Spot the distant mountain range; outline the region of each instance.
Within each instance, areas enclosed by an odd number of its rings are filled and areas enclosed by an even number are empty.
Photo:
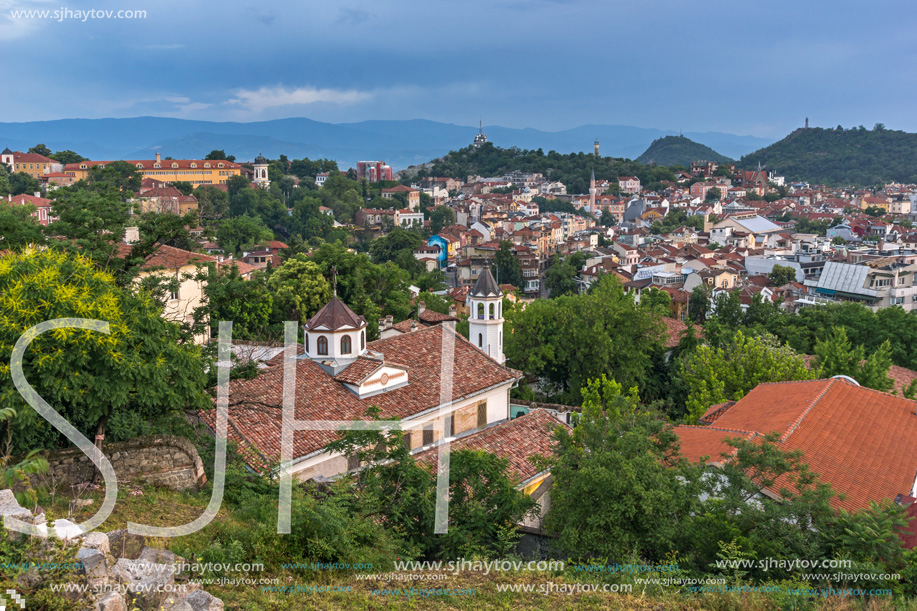
[[[739,165],[744,168],[754,168],[759,163],[792,181],[802,181],[821,184],[851,184],[871,186],[890,182],[917,183],[917,134],[885,129],[880,124],[871,130],[862,127],[849,129],[799,128],[780,141],[741,158]]]
[[[664,166],[680,165],[689,168],[693,161],[711,161],[719,163],[732,163],[731,159],[718,153],[711,148],[683,136],[666,136],[654,141],[646,151],[636,159],[637,162],[645,164],[653,163]]]
[[[303,118],[293,118],[249,123],[197,121],[155,117],[139,117],[119,119],[71,119],[17,123],[0,123],[0,149],[25,150],[41,142],[54,151],[69,149],[93,160],[152,158],[156,152],[175,158],[200,158],[216,148],[224,150],[241,161],[251,160],[260,153],[275,158],[284,153],[290,158],[332,158],[346,169],[360,160],[380,159],[399,169],[428,161],[470,144],[478,128],[421,120],[391,121],[369,121],[345,124],[331,124]],[[600,154],[632,159],[638,156],[655,140],[676,133],[664,130],[615,125],[586,125],[572,129],[552,132],[529,128],[521,129],[493,126],[484,126],[488,140],[501,147],[552,150],[562,153],[592,152],[594,139],[600,140]],[[772,142],[766,139],[717,132],[685,133],[689,139],[734,157],[750,153]]]

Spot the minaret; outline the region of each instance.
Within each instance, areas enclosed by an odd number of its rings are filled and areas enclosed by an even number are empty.
[[[503,350],[503,328],[502,303],[503,293],[493,276],[489,267],[485,267],[481,272],[473,288],[468,294],[467,303],[470,312],[469,317],[469,341],[496,361],[502,365],[505,361]]]
[[[259,155],[255,159],[253,164],[254,172],[254,178],[253,182],[260,187],[266,189],[270,186],[270,183],[268,171],[268,161],[259,151]]]
[[[595,177],[593,168],[592,172],[589,191],[590,197],[589,211],[591,216],[595,217],[595,210],[596,188]]]

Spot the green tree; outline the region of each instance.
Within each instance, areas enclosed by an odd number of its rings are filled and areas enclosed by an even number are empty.
[[[671,317],[671,297],[668,292],[662,290],[654,287],[642,291],[640,299],[640,307],[648,310],[659,316],[666,317]]]
[[[844,327],[833,327],[830,335],[815,345],[816,360],[815,367],[821,377],[829,378],[838,375],[850,376],[863,386],[886,392],[893,388],[895,382],[887,375],[892,364],[890,343],[887,339],[878,349],[867,357],[863,345],[852,346]]]
[[[272,272],[267,281],[267,286],[276,304],[285,320],[306,321],[331,299],[331,287],[317,264],[304,255],[297,255]]]
[[[11,189],[9,181],[9,171],[7,168],[6,164],[0,163],[0,196],[5,196],[11,193],[10,189]]]
[[[369,252],[374,262],[379,263],[384,263],[388,261],[395,261],[399,255],[406,253],[409,258],[414,259],[413,252],[421,246],[422,240],[420,236],[416,234],[405,230],[399,227],[391,230],[387,235],[375,239],[370,245]]]
[[[606,275],[597,280],[588,294],[567,296],[546,300],[537,300],[524,307],[504,311],[507,327],[504,337],[506,355],[510,366],[541,378],[558,390],[559,398],[565,401],[579,401],[579,390],[590,380],[609,373],[627,387],[638,385],[647,375],[653,355],[662,349],[663,330],[661,320],[653,313],[636,306],[631,295],[625,293],[623,286],[614,276]]]
[[[722,195],[722,191],[717,187],[713,187],[707,191],[705,197],[705,201],[709,202],[710,201],[716,201],[721,199]]]
[[[430,224],[430,230],[433,234],[437,234],[445,227],[454,223],[454,213],[451,208],[444,206],[439,206],[430,212],[429,216]]]
[[[354,482],[360,510],[382,521],[406,541],[406,554],[427,558],[500,557],[507,553],[506,542],[522,520],[533,512],[536,502],[515,487],[520,484],[509,476],[507,460],[479,450],[455,450],[450,455],[449,514],[448,534],[434,535],[435,496],[436,482],[435,472],[430,466],[417,463],[398,431],[387,434],[377,431],[350,431],[343,434],[340,440],[329,445],[329,449],[356,457],[364,464],[360,471],[350,476]],[[373,408],[370,413],[376,418],[379,409]]]
[[[724,547],[732,547],[732,555],[750,558],[786,557],[801,558],[826,558],[824,542],[826,526],[835,514],[830,502],[834,495],[830,486],[820,481],[804,462],[801,451],[783,451],[777,432],[763,438],[757,437],[749,440],[737,438],[727,440],[729,458],[722,456],[709,457],[722,463],[715,477],[704,478],[705,501],[685,526],[693,535],[693,542],[686,545],[686,564],[707,570],[717,560]],[[760,569],[754,562],[748,574],[758,579],[777,580],[791,578],[790,571],[779,568]],[[779,502],[761,498],[763,489],[779,494]]]
[[[577,276],[585,261],[586,255],[580,251],[563,258],[557,253],[552,259],[551,264],[545,272],[544,276],[545,286],[549,290],[551,298],[566,295],[572,295],[579,292],[579,284],[577,280]]]
[[[30,244],[39,245],[44,244],[44,236],[41,227],[35,218],[30,215],[36,208],[30,204],[26,205],[10,204],[0,200],[0,250],[16,250],[24,248]]]
[[[64,165],[68,164],[77,163],[89,160],[69,149],[67,150],[59,151],[50,156],[53,159]]]
[[[604,209],[601,215],[599,220],[599,224],[604,227],[613,227],[618,223],[615,217],[608,209]]]
[[[191,234],[188,228],[196,225],[198,218],[196,211],[190,211],[183,216],[167,213],[147,212],[133,217],[137,225],[141,240],[151,251],[154,244],[162,244],[190,251],[198,250],[199,244],[195,236]]]
[[[211,185],[201,185],[196,188],[193,193],[198,201],[198,212],[201,223],[212,223],[220,220],[228,215],[229,205],[229,194]]]
[[[847,240],[840,236],[835,236],[831,241],[832,246],[833,245],[845,245],[849,242]]]
[[[148,419],[187,409],[201,409],[211,404],[206,391],[206,374],[201,348],[185,342],[180,326],[161,317],[161,306],[148,295],[119,289],[110,274],[100,271],[86,259],[53,249],[9,254],[0,260],[0,363],[0,408],[16,409],[14,444],[18,453],[39,447],[55,447],[64,439],[25,402],[13,386],[9,363],[13,347],[23,331],[46,320],[71,317],[108,321],[110,334],[89,331],[63,330],[41,334],[31,343],[22,360],[25,377],[38,393],[71,423],[89,437],[104,432],[110,417],[132,414]]]
[[[130,205],[119,197],[117,191],[112,190],[94,191],[74,186],[59,189],[54,192],[52,203],[53,215],[58,219],[45,228],[50,241],[61,248],[80,252],[102,268],[118,267],[119,245],[124,236],[126,227],[131,223],[130,212]]]
[[[27,153],[32,153],[40,155],[47,157],[50,157],[52,154],[51,150],[44,144],[37,144],[29,149]]]
[[[505,240],[501,241],[495,255],[495,263],[494,270],[497,280],[502,284],[511,284],[518,288],[523,286],[524,280],[519,259],[514,256],[512,242]]]
[[[10,174],[7,180],[9,193],[13,195],[18,195],[22,194],[33,195],[41,190],[39,181],[28,174],[24,172],[16,172]]]
[[[142,177],[135,166],[125,161],[116,161],[103,166],[98,165],[91,168],[88,180],[90,188],[96,191],[106,191],[115,188],[121,195],[124,200],[140,189]]]
[[[621,385],[603,375],[583,388],[583,409],[574,429],[558,428],[555,434],[556,446],[553,458],[549,462],[553,480],[550,511],[546,518],[546,527],[559,535],[559,546],[567,556],[575,558],[623,558],[634,553],[649,562],[663,561],[670,550],[687,548],[682,543],[690,534],[685,525],[698,507],[703,467],[689,464],[679,456],[677,438],[671,427],[639,410],[634,388],[625,396]]]
[[[273,297],[263,282],[263,275],[257,274],[255,278],[248,280],[243,279],[234,265],[228,269],[218,269],[212,264],[208,272],[208,278],[204,291],[207,302],[205,307],[212,327],[212,332],[216,332],[219,321],[233,321],[233,337],[244,340],[263,339],[268,336],[273,306]]]
[[[813,374],[805,365],[804,359],[789,347],[779,345],[773,337],[747,337],[738,331],[720,347],[702,345],[692,353],[684,355],[679,365],[678,374],[687,389],[687,421],[694,422],[712,405],[730,400],[737,401],[760,383],[813,379]]]
[[[240,255],[243,251],[248,250],[260,243],[273,239],[273,234],[264,224],[262,219],[246,215],[222,220],[217,230],[217,241],[221,248],[228,254]]]
[[[776,286],[780,287],[792,282],[796,282],[796,269],[789,266],[784,266],[777,264],[772,269],[768,277]]]
[[[391,315],[398,321],[407,319],[411,315],[410,274],[394,263],[374,264],[366,254],[350,252],[342,243],[322,244],[313,254],[312,258],[321,268],[326,278],[331,278],[332,268],[336,269],[338,274],[338,296],[358,314],[365,316],[370,323],[367,328],[368,339],[378,339],[378,327],[373,322],[386,315]]]
[[[706,319],[709,309],[709,297],[708,292],[704,285],[699,285],[692,289],[688,306],[688,317],[695,322],[699,324],[703,323]]]
[[[221,150],[214,149],[203,158],[206,160],[225,160],[231,162],[235,162],[236,157],[232,155],[227,155],[224,150],[220,149]]]

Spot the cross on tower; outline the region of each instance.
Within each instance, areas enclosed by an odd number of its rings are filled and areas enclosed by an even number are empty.
[[[337,295],[336,291],[337,281],[337,270],[335,265],[332,265],[331,270],[330,270],[332,275],[333,283],[333,294],[335,298]]]

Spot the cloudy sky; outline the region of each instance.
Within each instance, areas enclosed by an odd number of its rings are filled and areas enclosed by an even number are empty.
[[[556,130],[592,123],[630,125],[690,131],[719,131],[779,138],[809,117],[813,126],[885,124],[890,128],[917,131],[917,45],[914,40],[917,12],[911,1],[772,0],[768,2],[665,0],[287,0],[274,2],[169,0],[75,1],[0,0],[0,122],[151,115],[199,119],[248,121],[296,116],[331,122],[422,118],[465,125],[488,124]],[[14,18],[13,11],[35,10],[146,10],[143,19]]]

